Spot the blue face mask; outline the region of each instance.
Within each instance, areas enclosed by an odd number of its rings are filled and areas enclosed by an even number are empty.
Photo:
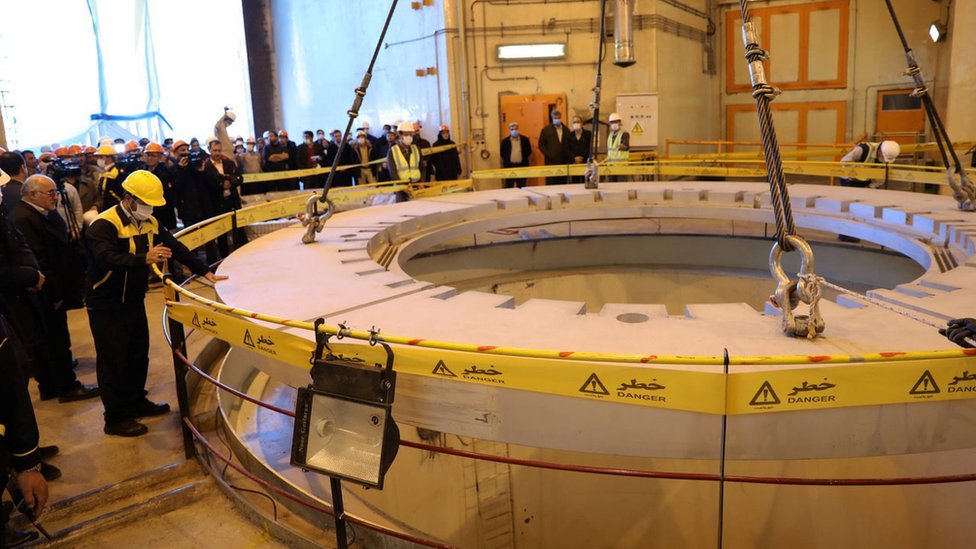
[[[560,126],[561,124],[561,119],[556,118],[558,119],[552,119],[552,124],[555,126]]]
[[[516,129],[510,131],[510,135],[514,138],[519,136],[519,131]]]

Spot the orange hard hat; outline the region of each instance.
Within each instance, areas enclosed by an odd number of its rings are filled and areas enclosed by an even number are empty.
[[[288,136],[288,134],[286,130],[280,130],[278,134],[279,137],[282,138],[287,138]]]
[[[59,157],[60,158],[69,156],[70,154],[68,147],[58,147],[54,152],[55,156]]]
[[[68,147],[68,154],[71,156],[77,156],[83,154],[83,150],[81,146],[76,144],[77,145],[72,145]]]
[[[129,140],[125,145],[124,151],[127,153],[139,150],[140,147],[137,141],[133,140]]]
[[[84,147],[83,152],[86,155],[95,154],[97,150],[95,147],[91,146],[88,146]]]
[[[42,153],[38,159],[41,162],[50,162],[56,159],[57,158],[55,154],[50,152]]]
[[[448,125],[444,124],[440,126],[440,131],[450,131],[450,129]]]
[[[144,150],[145,153],[157,153],[161,154],[164,153],[164,149],[158,144],[154,142],[149,142],[151,143],[147,144]]]
[[[188,143],[182,140],[178,140],[173,143],[171,150],[175,152],[176,151],[180,148],[183,147],[189,147]]]

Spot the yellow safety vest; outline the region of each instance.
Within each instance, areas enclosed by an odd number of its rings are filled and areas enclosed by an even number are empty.
[[[399,179],[407,180],[411,182],[418,182],[421,180],[420,159],[420,153],[418,148],[415,144],[410,146],[410,156],[409,161],[404,155],[399,145],[393,146],[393,155]]]
[[[608,136],[607,147],[607,162],[629,162],[629,150],[619,150],[622,139],[623,131],[609,134]]]

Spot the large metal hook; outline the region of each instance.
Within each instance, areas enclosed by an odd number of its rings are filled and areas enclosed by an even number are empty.
[[[793,248],[801,254],[801,266],[796,280],[791,280],[786,274],[781,263],[783,250],[778,241],[774,244],[769,257],[770,272],[777,281],[777,287],[770,299],[771,303],[782,311],[782,327],[784,334],[794,337],[802,337],[813,338],[824,331],[825,324],[819,310],[819,301],[822,295],[821,288],[822,278],[814,274],[814,258],[812,248],[803,238],[795,235],[787,235],[786,239]],[[793,311],[801,301],[810,307],[807,315],[795,315]]]

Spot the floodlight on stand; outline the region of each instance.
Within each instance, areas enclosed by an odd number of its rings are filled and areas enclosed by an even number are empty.
[[[947,27],[939,21],[935,21],[930,25],[928,33],[932,41],[935,43],[941,42],[945,40],[947,35]]]
[[[329,336],[320,330],[323,320],[319,319],[314,323],[317,343],[312,359],[312,386],[299,389],[296,405],[291,457],[291,464],[307,470],[313,470],[329,476],[338,549],[348,548],[341,480],[348,480],[369,488],[382,489],[385,475],[395,458],[399,447],[399,430],[391,415],[395,391],[394,355],[388,344],[377,341],[378,330],[372,330],[370,345],[380,344],[388,355],[385,367],[379,364],[369,365],[357,357],[350,358],[333,354],[328,345]]]
[[[396,376],[393,367],[393,352],[387,344],[379,342],[387,353],[387,365],[367,365],[361,361],[334,355],[329,351],[323,359],[321,348],[328,348],[326,340],[319,343],[311,371],[313,383],[307,388],[299,389],[296,405],[296,413],[291,460],[294,465],[360,484],[371,488],[382,489],[384,476],[395,458],[399,445],[399,430],[391,415]]]

